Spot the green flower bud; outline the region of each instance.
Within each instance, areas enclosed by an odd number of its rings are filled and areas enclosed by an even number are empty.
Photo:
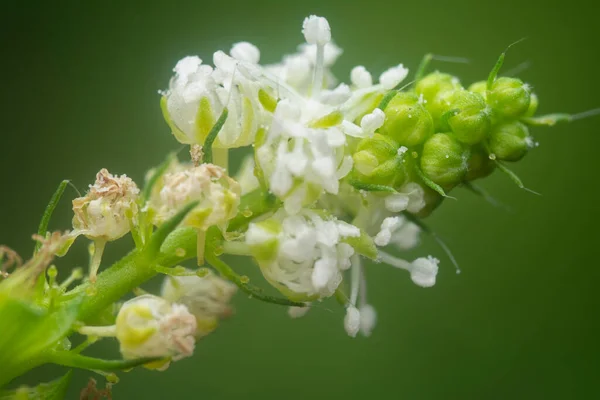
[[[501,77],[494,82],[487,96],[487,100],[494,112],[503,118],[514,119],[524,116],[530,106],[531,98],[529,86],[520,80],[515,78]]]
[[[487,87],[487,81],[479,81],[470,85],[468,89],[471,92],[480,94],[481,96],[485,98],[486,97]]]
[[[469,149],[460,142],[454,137],[449,134],[443,133],[439,133],[433,135],[429,140],[425,142],[420,162],[421,169],[425,175],[435,183],[446,188],[450,188],[461,182],[467,171],[469,153]]]
[[[416,87],[416,93],[419,95],[423,95],[423,97],[430,105],[433,101],[441,93],[458,89],[461,89],[462,87],[458,78],[448,74],[438,72],[434,72],[424,77],[424,78],[417,82]]]
[[[446,97],[446,101],[450,103],[451,115],[447,120],[448,125],[458,140],[467,144],[474,144],[479,142],[487,136],[491,127],[491,122],[490,111],[487,106],[484,99],[480,94],[467,91],[468,90],[458,90]]]
[[[381,134],[386,135],[394,139],[401,145],[410,146],[414,146],[422,143],[435,132],[432,117],[420,101],[417,95],[410,93],[398,93],[390,102],[385,109],[386,119],[383,125],[379,130]]]
[[[468,171],[465,177],[465,181],[471,181],[488,176],[493,172],[496,166],[495,162],[491,159],[488,154],[482,146],[474,146],[471,150],[471,152],[468,163]]]
[[[528,128],[523,124],[519,122],[512,122],[499,125],[494,127],[491,133],[489,141],[489,147],[490,151],[497,159],[507,161],[518,161],[524,157],[531,145],[532,141],[529,135]]]
[[[424,105],[432,117],[434,124],[436,130],[440,130],[442,126],[442,115],[450,109],[450,106],[445,98],[454,91],[462,89],[460,82],[457,78],[451,75],[437,72],[435,72],[426,76],[416,84],[416,93],[423,97]]]
[[[407,178],[410,168],[412,160],[408,155],[404,155],[407,149],[398,145],[394,140],[389,137],[380,134],[376,134],[372,137],[363,139],[358,145],[356,151],[353,155],[354,166],[353,173],[354,178],[364,183],[385,185],[392,186],[403,183]]]

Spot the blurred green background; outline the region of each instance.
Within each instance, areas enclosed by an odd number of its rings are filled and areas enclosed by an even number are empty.
[[[370,300],[379,312],[379,323],[371,338],[349,339],[342,328],[343,311],[330,301],[301,320],[290,320],[283,309],[236,296],[237,314],[197,346],[196,354],[161,373],[139,369],[123,375],[114,389],[115,398],[289,399],[366,398],[441,399],[600,399],[598,380],[600,352],[598,318],[600,272],[597,252],[599,212],[597,183],[600,142],[598,118],[533,132],[541,145],[515,168],[527,186],[543,194],[542,198],[517,189],[506,177],[496,173],[482,184],[513,211],[507,212],[493,207],[461,189],[455,192],[460,201],[448,201],[427,221],[447,240],[464,272],[459,276],[439,248],[427,238],[408,258],[432,253],[443,259],[437,285],[428,290],[414,286],[405,272],[379,265],[368,265]],[[465,84],[485,78],[502,49],[522,36],[529,38],[508,52],[507,69],[529,60],[531,67],[519,75],[532,84],[540,98],[540,112],[577,112],[600,106],[597,5],[587,0],[533,2],[521,1],[297,1],[4,1],[0,18],[2,51],[1,74],[3,87],[0,217],[0,241],[27,255],[41,213],[60,179],[69,178],[83,191],[101,167],[141,180],[147,168],[160,162],[168,151],[180,148],[160,116],[157,91],[167,86],[173,65],[184,55],[197,54],[209,62],[212,52],[244,39],[261,48],[263,62],[274,62],[301,42],[301,21],[309,13],[327,16],[337,42],[345,51],[334,71],[346,81],[351,67],[361,63],[376,74],[399,61],[414,69],[425,52],[470,58],[470,64],[436,64],[440,68],[459,75]],[[77,194],[70,190],[54,217],[53,229],[70,228],[70,199]],[[64,275],[72,265],[85,263],[85,244],[81,241],[59,267]],[[51,378],[62,372],[59,368],[43,368],[21,379],[24,384]],[[76,399],[91,373],[77,372],[68,399]],[[128,237],[110,248],[105,261],[115,260],[131,246]],[[96,346],[95,354],[117,357],[117,343],[109,341]],[[239,264],[238,271],[252,267]]]

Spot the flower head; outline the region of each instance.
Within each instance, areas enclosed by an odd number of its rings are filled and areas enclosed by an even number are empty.
[[[198,166],[172,173],[165,174],[163,178],[163,186],[160,192],[160,197],[150,204],[156,211],[155,223],[160,224],[174,215],[182,207],[193,201],[199,201],[198,205],[189,213],[183,223],[188,226],[203,230],[215,225],[224,228],[230,219],[236,216],[240,198],[240,187],[238,183],[227,175],[223,168],[210,164],[202,164]]]
[[[114,176],[105,169],[98,171],[95,183],[84,197],[80,197],[73,200],[73,209],[74,213],[73,224],[76,233],[81,234],[93,239],[100,239],[110,241],[118,239],[130,231],[130,220],[138,211],[137,201],[139,190],[134,182],[125,175]]]
[[[360,230],[353,225],[333,219],[325,219],[312,210],[305,210],[295,215],[290,215],[281,209],[271,219],[251,224],[246,235],[246,242],[251,248],[265,278],[289,298],[305,301],[311,299],[331,296],[342,281],[342,272],[350,267],[350,258],[355,252],[354,248],[346,242],[350,238],[360,237]]]
[[[125,359],[130,359],[150,357],[169,357],[175,360],[191,356],[194,350],[195,341],[194,336],[196,329],[196,319],[184,305],[173,303],[159,297],[150,295],[142,295],[124,303],[117,316],[116,323],[116,336],[120,344],[120,351]]]

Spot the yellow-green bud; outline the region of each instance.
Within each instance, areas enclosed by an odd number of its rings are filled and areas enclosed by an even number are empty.
[[[488,176],[493,172],[496,166],[495,162],[492,160],[481,145],[472,147],[468,163],[468,171],[465,177],[465,181],[470,181]]]
[[[433,121],[431,116],[424,106],[420,103],[417,95],[410,93],[398,93],[390,102],[385,109],[386,119],[383,125],[378,131],[382,134],[391,137],[401,145],[409,146],[414,146],[422,143],[434,133]]]
[[[520,80],[515,78],[501,77],[494,82],[487,96],[487,100],[494,112],[503,118],[510,119],[515,119],[524,116],[528,110],[530,105],[530,91],[529,86]]]
[[[458,78],[448,74],[437,72],[433,72],[416,83],[416,93],[419,95],[423,95],[423,97],[427,102],[429,106],[438,95],[444,92],[461,89],[462,87]]]
[[[441,116],[450,109],[446,97],[454,91],[462,89],[460,82],[457,78],[451,75],[438,72],[434,72],[426,76],[416,84],[416,93],[423,98],[424,105],[429,112],[434,122],[435,129],[439,131],[442,126]]]
[[[468,89],[471,92],[480,94],[484,99],[486,97],[487,87],[487,81],[479,81],[470,85]]]
[[[483,97],[479,94],[463,90],[457,90],[445,98],[450,103],[451,115],[447,120],[448,125],[458,140],[467,144],[474,144],[479,142],[487,136],[491,127],[491,122],[490,111],[487,106]]]
[[[376,134],[372,137],[363,139],[358,145],[356,151],[353,155],[354,166],[353,172],[354,178],[362,182],[373,184],[389,185],[392,186],[403,183],[406,179],[412,160],[404,154],[406,148],[401,146],[391,138],[380,134]]]
[[[489,147],[490,151],[497,159],[507,161],[517,161],[523,158],[531,146],[532,141],[529,135],[528,128],[523,124],[519,122],[512,122],[495,126],[491,133],[489,141]]]
[[[452,135],[444,133],[439,133],[433,135],[429,140],[425,142],[420,162],[421,168],[424,174],[437,184],[445,188],[452,187],[461,182],[467,171],[469,153],[469,149],[454,137]]]

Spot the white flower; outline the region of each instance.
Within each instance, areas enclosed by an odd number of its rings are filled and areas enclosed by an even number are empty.
[[[365,304],[359,308],[360,316],[360,333],[368,338],[370,336],[376,324],[377,320],[377,314],[375,308],[369,304]]]
[[[439,260],[430,256],[426,258],[419,258],[412,262],[410,269],[410,273],[412,281],[417,285],[425,288],[434,286],[436,281],[436,277],[439,269],[438,264],[439,264]]]
[[[201,165],[177,172],[165,174],[163,178],[163,185],[158,199],[150,203],[150,207],[156,210],[155,222],[158,226],[174,215],[184,206],[193,201],[199,201],[199,204],[186,217],[182,224],[204,230],[214,225],[218,226],[223,230],[228,221],[236,216],[239,204],[241,190],[239,184],[227,175],[223,168],[210,164],[201,164]]]
[[[159,297],[150,295],[142,295],[124,303],[117,316],[116,323],[116,336],[120,344],[120,351],[125,359],[132,359],[150,357],[170,357],[176,360],[193,355],[195,341],[194,336],[196,328],[196,318],[190,313],[184,305],[171,303]]]
[[[287,100],[281,100],[277,106],[273,121],[264,144],[256,150],[257,158],[273,193],[284,201],[284,205],[289,214],[297,213],[304,206],[315,202],[321,195],[323,191],[334,194],[339,192],[339,180],[350,172],[352,165],[352,158],[344,153],[345,136],[338,126],[315,128],[310,126],[311,122],[327,115],[321,103],[314,103],[320,107],[312,108],[310,104],[302,108]]]
[[[233,312],[230,303],[231,299],[237,290],[237,286],[230,282],[217,276],[212,273],[209,273],[203,277],[195,276],[168,276],[164,279],[161,291],[161,297],[169,301],[185,305],[188,309],[190,313],[196,317],[197,325],[196,337],[206,336],[216,328],[220,319],[228,316]]]
[[[235,45],[232,49],[233,58],[220,51],[216,52],[212,58],[216,68],[203,64],[199,57],[189,56],[179,61],[174,69],[175,75],[171,80],[167,91],[163,92],[166,109],[163,110],[167,122],[171,125],[172,131],[178,141],[185,144],[203,144],[206,137],[220,116],[224,108],[228,107],[228,116],[215,142],[215,147],[237,147],[251,144],[260,125],[268,121],[270,115],[263,110],[258,99],[258,92],[262,85],[257,80],[252,78],[248,70],[254,66],[260,55],[259,50],[249,43],[243,42]]]
[[[387,246],[391,240],[392,234],[402,223],[401,217],[396,216],[392,217],[385,218],[381,225],[381,229],[377,234],[374,239],[374,243],[378,246],[382,247],[383,246]]]
[[[395,244],[399,248],[403,250],[407,250],[415,247],[418,243],[420,230],[418,226],[408,220],[403,216],[396,216],[385,218],[381,225],[380,230],[375,237],[374,241],[376,245],[381,247],[386,246],[391,243]]]
[[[86,196],[77,198],[72,201],[74,215],[73,220],[74,234],[82,234],[92,239],[112,241],[124,236],[130,229],[130,220],[138,211],[137,201],[139,190],[134,182],[125,175],[114,176],[105,169],[101,169],[97,174],[95,184],[91,186]]]
[[[290,215],[280,209],[272,218],[256,223],[251,223],[246,234],[246,242],[251,248],[265,278],[289,298],[304,301],[331,296],[342,281],[342,272],[350,267],[350,259],[354,252],[353,247],[344,241],[345,238],[360,237],[360,230],[352,225],[341,221],[323,218],[313,211],[305,210],[295,215]]]
[[[355,306],[349,305],[346,310],[346,314],[344,320],[344,327],[348,335],[353,338],[356,336],[360,329],[361,323],[361,316],[359,311]]]
[[[308,44],[315,44],[324,45],[331,40],[331,31],[327,19],[313,15],[312,15],[304,19],[302,32]]]

